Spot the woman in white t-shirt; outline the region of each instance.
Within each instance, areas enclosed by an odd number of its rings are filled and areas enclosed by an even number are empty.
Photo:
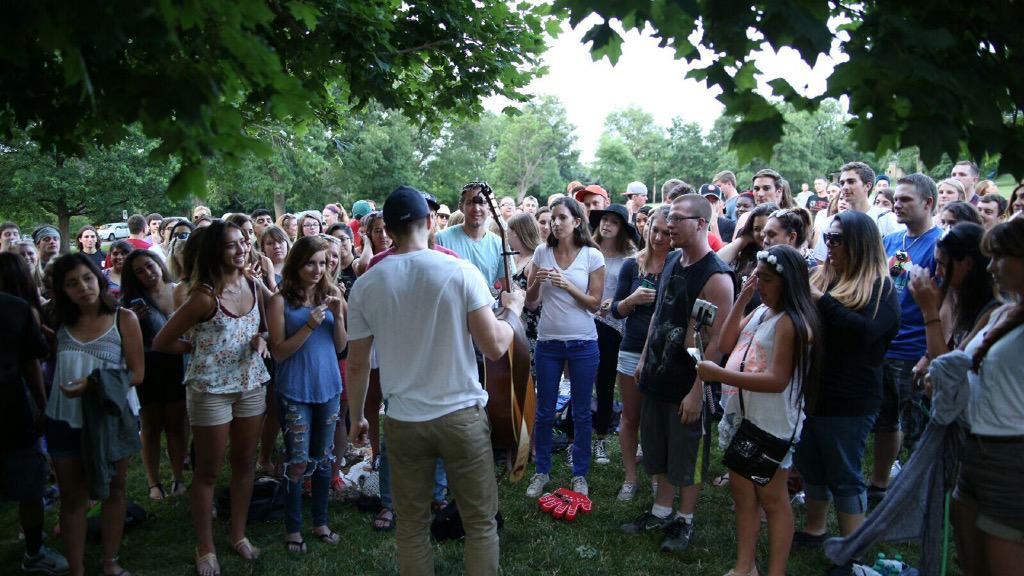
[[[599,309],[604,284],[605,264],[603,256],[590,237],[582,205],[572,198],[562,197],[551,205],[550,235],[545,243],[537,248],[528,271],[527,307],[533,308],[543,303],[539,324],[535,360],[537,378],[537,409],[535,427],[537,471],[531,480],[527,492],[528,497],[539,497],[550,479],[553,423],[560,379],[564,366],[568,364],[571,387],[571,402],[575,435],[572,451],[573,470],[572,491],[588,494],[586,476],[590,463],[592,429],[590,403],[599,362],[598,336],[592,314]]]

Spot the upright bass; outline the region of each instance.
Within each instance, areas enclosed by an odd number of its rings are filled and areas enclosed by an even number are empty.
[[[514,331],[513,340],[507,353],[497,360],[492,361],[484,358],[484,384],[489,396],[487,407],[493,447],[511,450],[509,480],[516,481],[522,478],[528,460],[536,413],[536,392],[532,374],[530,345],[519,317],[506,309],[500,307],[494,312],[498,318],[508,322]],[[503,290],[511,293],[512,287],[511,257],[516,253],[509,249],[506,226],[500,215],[493,191],[486,182],[478,182],[470,185],[480,189],[480,194],[486,199],[492,215],[500,231],[505,281]]]

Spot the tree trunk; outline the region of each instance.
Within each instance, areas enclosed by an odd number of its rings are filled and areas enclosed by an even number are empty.
[[[61,254],[65,254],[69,252],[70,248],[70,222],[71,214],[65,197],[60,197],[56,203],[57,210],[58,228],[61,235]]]
[[[270,173],[271,179],[279,185],[274,189],[273,198],[273,203],[275,215],[275,221],[286,213],[285,194],[280,190],[281,178],[276,169],[277,168],[272,168]]]

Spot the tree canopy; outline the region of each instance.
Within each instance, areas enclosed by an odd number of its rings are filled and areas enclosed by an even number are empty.
[[[299,135],[314,125],[341,126],[343,113],[373,101],[423,122],[482,112],[482,97],[498,94],[519,102],[527,99],[520,91],[538,72],[549,8],[524,3],[512,5],[502,0],[448,0],[441,2],[290,0],[194,0],[146,2],[85,0],[80,2],[16,2],[6,6],[0,25],[0,136],[12,141],[22,129],[44,149],[67,155],[82,155],[94,144],[114,144],[124,139],[133,124],[160,144],[149,154],[155,161],[173,157],[179,161],[168,190],[174,199],[205,190],[208,163],[214,155],[239,160],[255,153],[271,157],[274,148],[252,134],[251,125],[282,121]]]
[[[556,0],[555,10],[565,10],[573,27],[594,13],[604,20],[589,27],[583,41],[592,42],[591,52],[596,60],[606,56],[614,63],[620,54],[623,37],[610,25],[616,19],[626,31],[651,27],[662,45],[674,50],[677,58],[696,64],[702,57],[698,45],[714,54],[711,63],[691,71],[688,76],[723,89],[718,98],[725,106],[725,115],[739,118],[729,142],[743,162],[755,157],[768,158],[785,133],[786,117],[759,91],[754,53],[766,47],[775,51],[790,46],[811,66],[837,42],[848,60],[836,66],[823,95],[808,98],[782,78],[768,79],[771,93],[800,110],[814,110],[829,98],[849,97],[850,136],[858,149],[880,153],[917,146],[926,165],[938,165],[944,153],[953,158],[968,156],[981,163],[986,157],[998,158],[999,171],[1024,178],[1024,50],[1024,39],[1011,23],[1024,21],[1024,3],[999,0],[956,2],[929,0],[910,2],[872,1],[852,3],[806,0],[737,1],[619,0]],[[849,36],[834,34],[830,25]]]

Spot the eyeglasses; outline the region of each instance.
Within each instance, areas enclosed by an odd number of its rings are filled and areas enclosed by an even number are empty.
[[[823,233],[823,239],[827,246],[839,246],[843,245],[843,233]]]
[[[182,232],[180,233],[174,235],[174,236],[177,240],[182,241],[183,241],[187,240],[190,236],[190,232]]]
[[[666,218],[667,221],[671,223],[676,223],[681,222],[687,220],[699,220],[704,218],[701,216],[686,216],[675,214],[669,214]]]
[[[308,229],[320,228],[320,224],[316,222],[304,222],[302,226],[303,229],[310,228]]]

